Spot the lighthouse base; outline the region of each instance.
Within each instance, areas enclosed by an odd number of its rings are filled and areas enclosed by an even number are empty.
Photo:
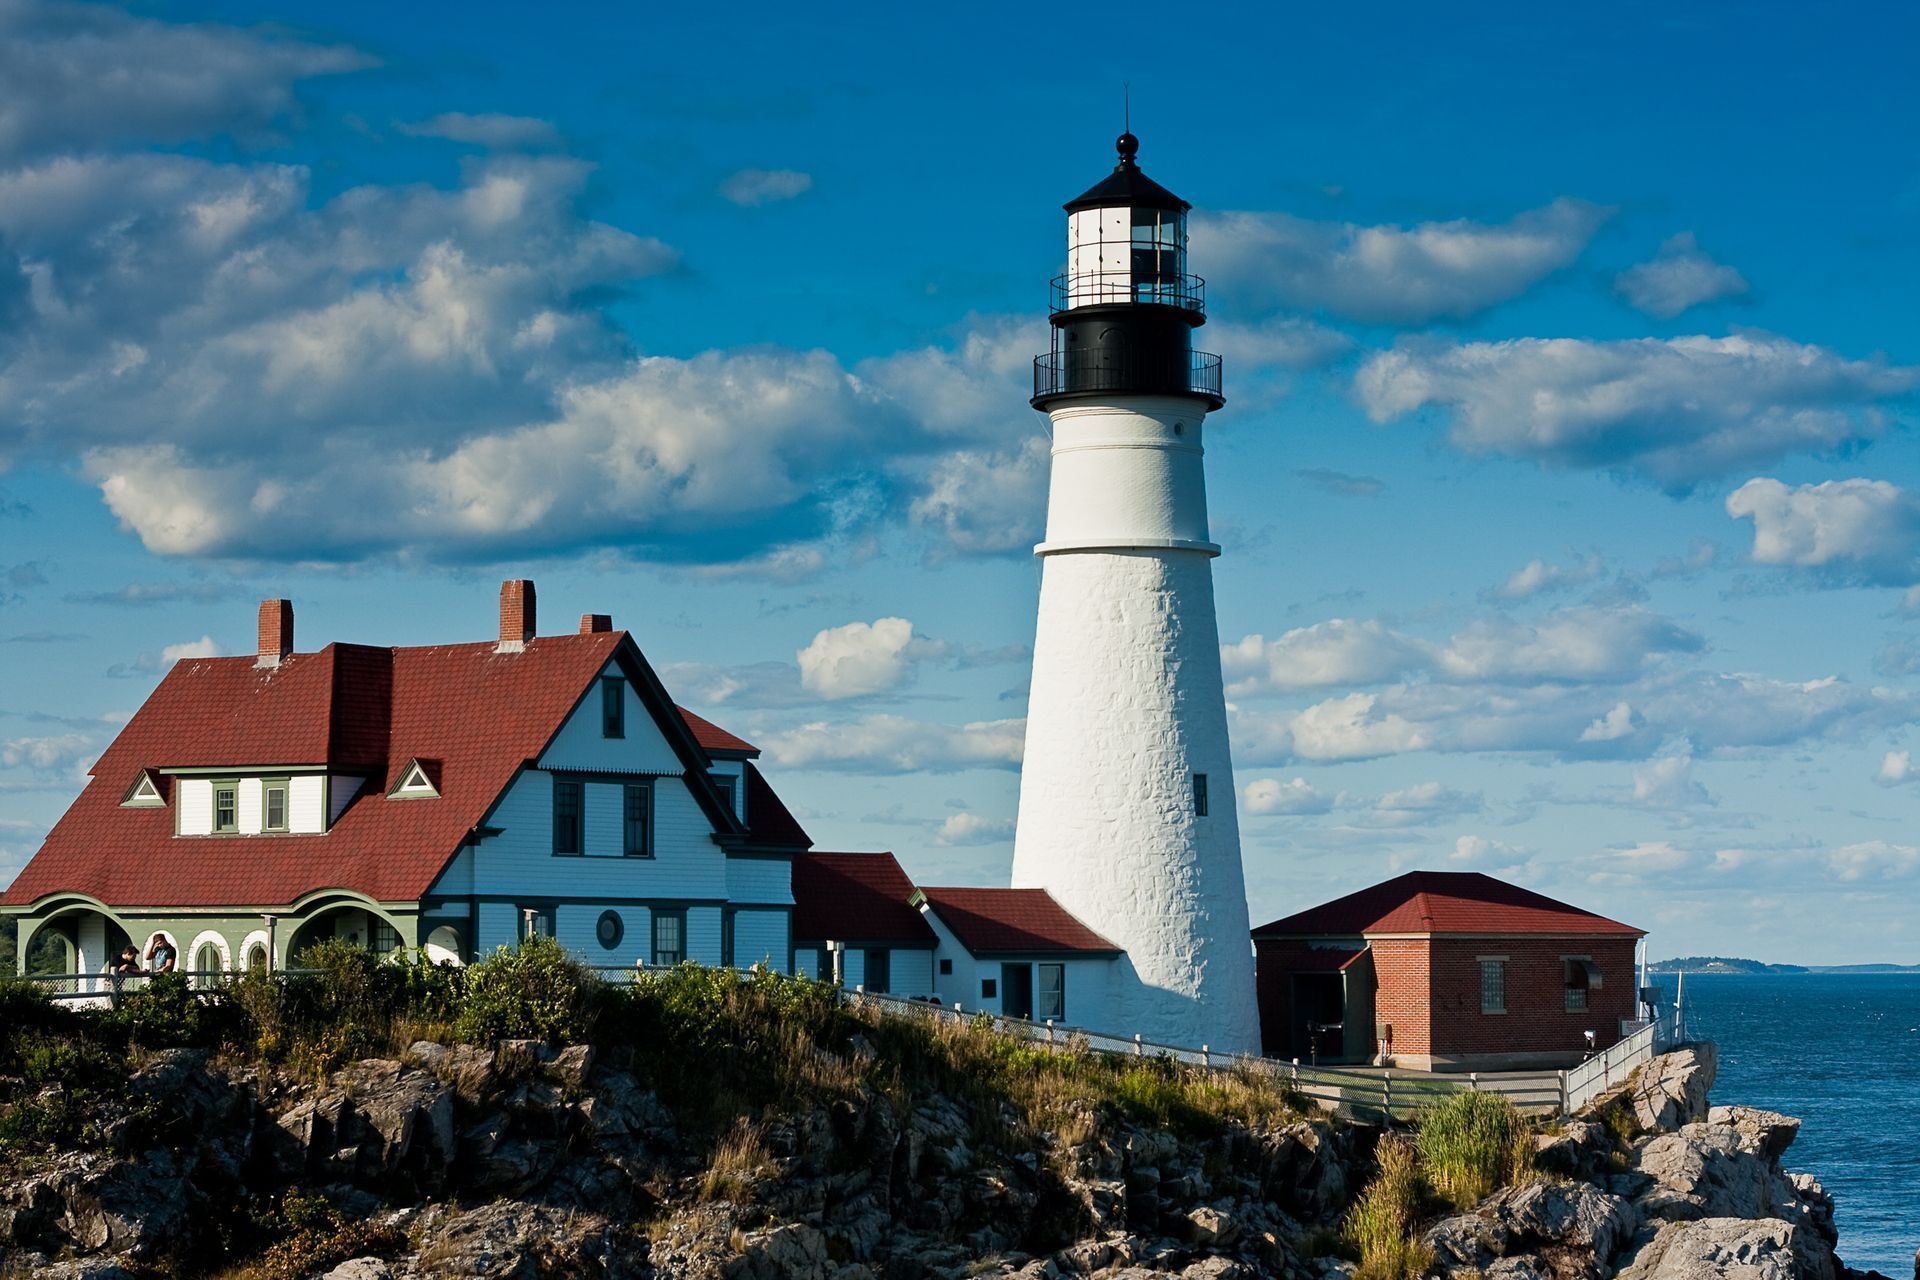
[[[1257,1052],[1259,1038],[1254,973],[1208,552],[1117,548],[1045,555],[1012,876],[1013,886],[1045,888],[1064,908],[1127,952],[1113,977],[1102,1031],[1223,1052]]]

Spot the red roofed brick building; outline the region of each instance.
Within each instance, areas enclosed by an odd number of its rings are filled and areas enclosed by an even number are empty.
[[[96,763],[89,782],[0,900],[20,920],[21,953],[45,930],[64,937],[74,972],[94,975],[119,947],[169,933],[189,970],[280,964],[309,943],[334,936],[383,950],[420,947],[437,959],[466,961],[533,931],[554,934],[591,964],[675,963],[679,959],[791,967],[791,862],[811,841],[756,769],[752,745],[673,705],[632,638],[603,615],[585,615],[576,634],[537,635],[533,583],[514,580],[502,585],[499,639],[480,643],[391,648],[335,643],[309,654],[294,651],[292,606],[283,600],[262,604],[257,656],[180,660]]]
[[[1577,1063],[1588,1048],[1587,1031],[1601,1049],[1621,1038],[1623,1022],[1636,1016],[1634,955],[1643,931],[1478,873],[1415,871],[1255,929],[1263,1051],[1273,1057],[1353,1062],[1367,1060],[1384,1050],[1395,1064],[1414,1069],[1492,1069]]]

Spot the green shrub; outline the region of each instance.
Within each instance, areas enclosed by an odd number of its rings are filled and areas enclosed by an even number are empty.
[[[1417,1151],[1428,1180],[1438,1192],[1460,1208],[1469,1207],[1498,1189],[1524,1179],[1532,1167],[1531,1129],[1510,1100],[1502,1095],[1483,1092],[1458,1092],[1423,1110],[1418,1117]]]
[[[1422,1199],[1422,1188],[1413,1145],[1396,1133],[1383,1137],[1375,1150],[1378,1172],[1351,1207],[1342,1224],[1342,1240],[1359,1255],[1359,1266],[1354,1280],[1411,1280],[1433,1266],[1433,1252],[1419,1241],[1414,1233]]]
[[[534,935],[513,949],[501,948],[466,972],[466,996],[454,1021],[459,1037],[472,1043],[488,1044],[505,1039],[539,1039],[558,1044],[586,1040],[600,999],[599,981],[552,939]]]
[[[202,1032],[201,1006],[185,975],[177,972],[154,974],[136,989],[128,991],[116,1001],[109,1022],[128,1041],[152,1048],[182,1047],[199,1043]]]

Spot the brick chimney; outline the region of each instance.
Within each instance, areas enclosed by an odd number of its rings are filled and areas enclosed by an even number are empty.
[[[613,631],[611,615],[590,613],[581,615],[579,630],[579,634],[607,633]]]
[[[535,585],[531,579],[504,580],[500,594],[500,620],[499,641],[495,652],[521,652],[536,635],[536,598]]]
[[[285,658],[292,653],[294,645],[294,617],[292,602],[286,599],[269,599],[261,602],[258,617],[258,645],[256,668],[277,668]]]

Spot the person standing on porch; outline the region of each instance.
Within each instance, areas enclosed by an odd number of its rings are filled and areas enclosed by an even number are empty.
[[[174,971],[177,965],[177,950],[166,933],[157,933],[150,944],[145,957],[148,963],[150,972],[155,975]]]

